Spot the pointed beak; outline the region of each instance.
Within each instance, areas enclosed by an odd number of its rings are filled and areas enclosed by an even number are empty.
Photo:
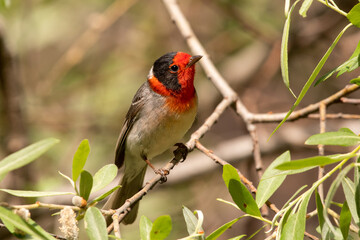
[[[187,63],[186,68],[190,67],[200,60],[203,56],[199,55],[195,55],[191,57],[188,64]]]

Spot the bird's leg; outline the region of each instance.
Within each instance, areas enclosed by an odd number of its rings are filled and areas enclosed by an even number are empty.
[[[156,169],[151,163],[148,159],[144,159],[147,164],[152,168],[156,175],[157,174],[161,175],[161,181],[162,183],[167,181],[167,179],[166,175],[170,174],[169,173],[167,170],[161,169]]]
[[[188,149],[186,145],[182,143],[177,143],[173,146],[177,146],[177,148],[173,151],[175,159],[177,160],[181,160],[181,162],[185,161],[186,158],[188,153]]]

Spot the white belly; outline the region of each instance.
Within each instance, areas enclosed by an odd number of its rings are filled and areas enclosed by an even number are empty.
[[[135,156],[147,157],[145,158],[150,159],[162,153],[171,147],[176,143],[179,142],[191,126],[195,118],[197,109],[196,106],[190,110],[181,114],[164,114],[160,108],[147,109],[149,114],[144,113],[134,124],[127,138],[126,143],[125,160],[127,154]]]

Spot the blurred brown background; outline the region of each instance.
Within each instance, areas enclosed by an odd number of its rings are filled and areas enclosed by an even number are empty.
[[[71,175],[72,156],[81,140],[87,137],[91,145],[91,153],[85,168],[93,173],[102,166],[113,162],[114,147],[125,115],[135,91],[145,80],[153,61],[166,52],[189,50],[161,1],[111,0],[25,0],[1,0],[0,25],[1,51],[0,134],[0,158],[28,144],[47,137],[54,137],[62,140],[48,154],[30,165],[11,174],[1,183],[1,188],[41,190],[70,190],[70,185],[56,171]],[[280,43],[284,19],[284,1],[252,0],[239,1],[235,0],[200,1],[182,0],[179,4],[197,36],[222,74],[239,95],[249,110],[259,113],[288,111],[294,100],[282,82],[279,63]],[[179,165],[169,177],[168,183],[159,185],[141,201],[139,215],[145,215],[153,221],[160,215],[168,214],[172,217],[173,229],[169,239],[174,239],[186,236],[186,228],[181,211],[182,205],[203,211],[205,218],[204,225],[205,233],[209,234],[218,227],[242,214],[232,207],[220,202],[215,198],[231,199],[222,180],[221,169],[210,160],[195,151],[183,164]],[[314,1],[306,19],[299,16],[297,7],[293,14],[289,47],[289,66],[291,85],[295,93],[299,92],[319,60],[340,31],[348,22],[346,18]],[[251,155],[251,147],[245,126],[240,118],[229,109],[201,142],[220,156],[229,161],[257,186],[258,182]],[[270,141],[266,141],[276,125],[272,124],[258,125],[265,167],[285,150],[290,149],[293,159],[317,154],[316,148],[303,146],[303,142],[309,136],[319,131],[318,121],[306,119],[284,125]],[[196,86],[199,98],[199,114],[192,131],[199,127],[221,99],[220,94],[204,75],[202,69],[197,67]],[[346,32],[325,66],[323,73],[339,65],[349,57],[360,39],[359,30],[352,28]],[[279,208],[302,185],[310,185],[317,176],[316,170],[302,174],[289,177],[271,199]],[[300,106],[319,101],[345,86],[352,77],[360,75],[358,71],[329,80],[310,91]],[[261,225],[259,221],[242,219],[226,232],[221,239],[225,239],[242,234],[252,235]],[[51,217],[48,210],[34,210],[31,216],[50,232],[58,233],[56,217]],[[327,124],[327,130],[336,130],[340,127],[348,127],[358,133],[360,129],[359,121],[330,120]],[[139,239],[138,222],[122,228],[124,239]],[[359,106],[336,105],[329,107],[328,112],[359,113]],[[70,204],[71,197],[43,198],[45,202]],[[337,1],[341,10],[349,11],[358,0]],[[1,200],[13,204],[26,202],[1,193]],[[314,218],[309,221],[309,232],[313,234],[318,220]],[[255,239],[264,239],[265,235],[261,231]],[[314,210],[314,204],[309,204],[309,210]],[[164,163],[154,162],[159,168]],[[360,97],[358,92],[351,97]],[[162,158],[169,159],[170,153]]]

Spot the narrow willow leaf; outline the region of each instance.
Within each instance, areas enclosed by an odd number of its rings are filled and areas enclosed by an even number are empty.
[[[82,171],[87,159],[90,152],[90,150],[89,141],[86,139],[84,139],[80,144],[77,150],[74,155],[73,159],[72,168],[72,176],[74,183],[77,180],[81,172]]]
[[[188,207],[183,206],[183,214],[186,224],[189,235],[196,233],[196,229],[198,220],[193,212],[187,208]]]
[[[40,156],[43,154],[53,146],[59,142],[59,140],[54,138],[47,138],[49,139],[42,140],[28,146],[16,152],[11,154],[0,161],[0,176],[3,177],[9,172],[19,168],[30,163],[35,160]]]
[[[276,239],[281,239],[281,238],[285,225],[288,221],[289,216],[292,211],[292,210],[293,209],[289,208],[287,209],[286,209],[280,220],[278,224],[278,230],[276,234]],[[272,225],[274,225],[276,221],[276,220],[275,216],[274,219],[272,221]],[[279,216],[278,213],[277,215]]]
[[[299,13],[302,17],[306,17],[307,16],[307,12],[311,5],[313,1],[314,0],[304,0],[304,1],[299,11]]]
[[[339,154],[324,156],[318,156],[306,158],[305,159],[295,160],[288,162],[283,163],[277,166],[276,168],[282,170],[293,170],[312,167],[323,166],[331,164],[347,159],[348,159],[353,157],[357,155],[353,153],[350,153],[346,154]]]
[[[355,200],[356,208],[358,216],[360,216],[360,184],[356,184],[358,185],[355,185]]]
[[[360,3],[359,3],[353,7],[349,12],[347,15],[348,20],[354,25],[358,27],[359,29],[360,27]]]
[[[258,186],[256,196],[256,202],[258,207],[261,208],[264,204],[280,186],[287,176],[285,175],[276,176],[283,171],[281,171],[275,168],[278,165],[285,162],[289,162],[290,160],[290,153],[291,152],[287,151],[281,155],[272,162],[266,170],[263,175]]]
[[[350,72],[354,70],[359,67],[360,61],[360,41],[359,41],[356,48],[353,53],[348,60],[346,64],[342,64],[341,66],[343,66],[342,69],[340,69],[337,75],[337,77],[338,77],[344,73],[346,72]]]
[[[294,8],[299,1],[300,0],[297,0],[291,7],[291,8],[288,14],[286,14],[287,17],[285,21],[282,38],[281,45],[281,59],[280,64],[282,76],[285,85],[289,90],[294,97],[296,98],[295,94],[293,92],[290,87],[289,73],[288,66],[288,44],[290,27],[291,19],[291,14]]]
[[[324,202],[324,209],[329,209],[333,198],[340,184],[349,171],[352,169],[353,165],[349,165],[347,166],[339,172],[338,176],[335,179],[330,186],[329,190]],[[324,211],[324,218],[326,223],[337,239],[338,238],[342,236],[339,236],[339,231],[336,231],[335,227],[332,224],[328,216],[326,211]]]
[[[106,192],[98,197],[96,197],[93,201],[92,199],[91,203],[98,202],[102,200],[108,196],[116,190],[122,186],[117,185],[119,186],[116,186],[110,190]]]
[[[247,236],[248,235],[242,234],[244,235],[240,235],[236,237],[228,239],[229,240],[239,240]]]
[[[316,196],[315,194],[316,200],[316,206],[318,218],[319,223],[320,231],[322,238],[323,239],[334,239],[334,236],[330,230],[330,229],[326,223],[325,225],[324,212],[323,204],[320,197],[320,196],[316,190]]]
[[[114,164],[108,164],[103,167],[98,171],[95,174],[93,178],[93,187],[92,192],[98,191],[99,190],[103,188],[112,182],[112,180],[116,177],[118,169],[116,165]]]
[[[5,208],[0,206],[0,219],[4,222],[6,226],[11,225],[10,229],[18,229],[31,236],[31,239],[46,240],[56,240],[51,235],[44,230],[38,225],[33,221],[30,218],[27,222],[19,216],[15,214],[11,211]]]
[[[20,197],[46,197],[50,196],[67,195],[74,195],[74,193],[70,192],[52,192],[34,191],[15,190],[5,189],[0,189],[0,191],[6,192],[12,195]]]
[[[356,79],[352,79],[350,82],[350,83],[355,84],[360,86],[360,78],[354,78]]]
[[[354,182],[355,186],[358,186],[360,181],[360,166],[355,166],[354,169]],[[356,161],[357,165],[358,164],[360,163],[360,157],[359,155]]]
[[[150,219],[143,215],[144,216],[141,216],[139,224],[140,230],[140,234],[141,240],[150,240],[150,233],[153,226],[153,224]]]
[[[231,195],[233,200],[238,206],[241,210],[250,215],[261,217],[261,214],[259,209],[256,203],[251,194],[246,187],[242,184],[239,176],[236,169],[232,166],[228,164],[223,166],[223,179]]]
[[[195,210],[195,212],[197,215],[198,221],[196,226],[195,233],[196,235],[200,235],[204,236],[204,231],[202,227],[204,219],[204,215],[203,215],[202,211],[198,210]]]
[[[335,77],[338,77],[346,72],[350,72],[358,68],[360,63],[359,59],[360,55],[360,40],[356,48],[353,53],[348,60],[343,63],[339,66],[335,68],[328,72],[323,76],[316,81],[315,86],[322,82],[323,82],[330,78],[334,73],[338,72],[337,76]]]
[[[357,212],[355,200],[355,186],[353,182],[347,177],[345,177],[342,181],[342,186],[345,197],[346,200],[349,207],[350,211],[355,223],[358,225],[359,225],[359,218]]]
[[[229,201],[227,201],[225,200],[220,198],[217,198],[216,200],[224,203],[230,205],[239,210],[241,209],[234,203]]]
[[[345,201],[341,210],[340,215],[340,228],[343,238],[343,239],[347,239],[349,232],[349,230],[351,222],[351,213],[348,206],[347,202]]]
[[[319,193],[316,191],[315,195],[316,199],[316,206],[318,218],[319,224],[319,226],[322,232],[323,226],[325,222],[323,215],[323,204],[320,197]]]
[[[305,144],[312,145],[317,145],[321,144],[326,145],[349,146],[352,146],[360,144],[360,136],[359,136],[352,132],[348,129],[350,131],[345,131],[343,128],[342,130],[335,132],[327,132],[314,135],[310,137],[306,140]]]
[[[84,222],[86,231],[89,238],[91,240],[108,239],[107,229],[105,220],[101,212],[98,208],[94,207],[89,207],[91,208],[88,208],[85,214]]]
[[[93,184],[93,180],[92,175],[88,172],[84,170],[81,172],[80,179],[80,196],[84,198],[86,200],[88,200],[89,197],[92,189]]]
[[[288,240],[286,239],[298,240],[302,240],[304,237],[305,230],[306,216],[307,208],[309,201],[310,198],[312,194],[312,191],[308,191],[303,199],[301,203],[297,212],[296,213],[292,212],[290,214],[283,228],[280,240],[281,239]]]
[[[75,191],[76,191],[75,184],[73,180],[68,176],[64,174],[59,171],[58,172],[59,174],[70,182]]]
[[[289,17],[288,16],[289,11],[290,7],[290,0],[285,0],[285,4],[284,11],[285,18]]]
[[[228,229],[241,218],[237,218],[231,221],[226,223],[217,229],[213,232],[207,237],[206,236],[206,240],[215,240],[219,237]]]
[[[170,233],[172,229],[172,224],[171,217],[168,215],[158,217],[154,222],[150,233],[150,239],[153,240],[162,240],[166,238]]]
[[[279,123],[270,136],[271,137],[280,127],[289,117],[302,100],[318,75],[320,71],[324,65],[330,55],[340,39],[344,33],[351,25],[352,24],[349,24],[341,31],[332,44],[325,54],[322,58],[317,65],[309,78],[301,91],[295,103],[294,104],[288,112],[283,120]]]
[[[283,206],[282,209],[285,209],[290,203],[301,191],[307,187],[307,185],[304,185],[298,189],[287,201]]]

